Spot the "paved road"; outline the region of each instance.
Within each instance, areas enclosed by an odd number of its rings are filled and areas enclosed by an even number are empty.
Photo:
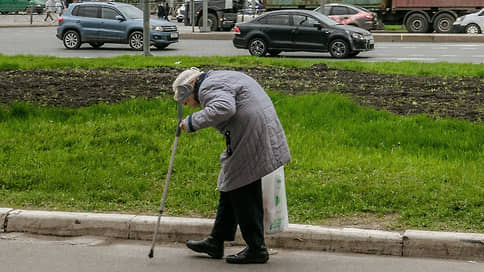
[[[25,54],[58,56],[63,57],[110,57],[122,55],[140,55],[142,52],[132,51],[128,45],[107,44],[100,49],[93,49],[86,43],[78,50],[66,50],[63,46],[62,42],[55,37],[56,27],[34,28],[0,28],[0,53],[7,55]],[[376,44],[376,49],[371,52],[362,53],[355,59],[362,61],[403,61],[407,60],[427,62],[437,62],[441,61],[456,62],[484,63],[484,43],[387,43],[381,42]],[[233,47],[231,40],[190,40],[186,39],[163,50],[151,49],[154,56],[224,56],[249,55],[247,50],[237,49]],[[291,58],[315,58],[333,60],[327,53],[290,52],[281,54],[282,56]]]
[[[328,272],[333,271],[386,272],[390,271],[417,272],[484,272],[484,263],[472,261],[391,257],[367,255],[348,255],[311,251],[273,250],[269,263],[265,265],[230,265],[221,260],[215,260],[192,252],[180,244],[157,245],[154,259],[147,258],[150,246],[150,242],[118,240],[111,241],[93,237],[65,238],[59,238],[43,236],[35,236],[17,233],[0,233],[0,271],[29,272],[33,271],[40,272],[114,271],[124,272],[141,271],[145,272],[154,271],[185,271],[189,272],[204,271],[273,271],[281,272],[306,271]],[[232,254],[239,251],[241,247],[226,247],[226,254]]]

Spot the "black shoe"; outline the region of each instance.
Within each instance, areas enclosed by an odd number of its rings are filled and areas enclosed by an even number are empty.
[[[199,241],[187,240],[186,243],[187,247],[191,249],[196,252],[203,253],[207,253],[210,257],[218,259],[222,259],[224,252],[224,245],[223,241],[219,241],[214,238],[210,236],[209,237],[203,240]]]
[[[246,248],[240,252],[234,255],[230,255],[226,257],[226,261],[227,263],[238,264],[262,264],[267,262],[269,258],[269,255],[266,247],[262,247],[256,250],[251,250],[253,249]]]

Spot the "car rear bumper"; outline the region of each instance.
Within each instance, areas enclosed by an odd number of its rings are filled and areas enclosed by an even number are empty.
[[[238,35],[235,35],[233,39],[233,44],[235,48],[243,49],[247,49],[248,47],[247,42],[242,38]]]

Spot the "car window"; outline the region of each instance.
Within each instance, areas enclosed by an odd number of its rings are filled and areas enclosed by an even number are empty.
[[[278,25],[289,25],[289,15],[287,14],[276,14],[278,15],[274,15],[266,16],[259,21],[259,22],[263,24]]]
[[[98,16],[98,8],[93,6],[80,6],[78,10],[77,16],[86,17],[97,18]]]
[[[330,15],[345,15],[349,14],[347,8],[343,6],[333,6],[333,9],[332,7]]]
[[[118,9],[122,11],[129,19],[142,19],[143,17],[143,11],[136,7],[129,5],[121,5],[123,6],[118,6]]]
[[[314,27],[314,25],[320,23],[314,18],[309,16],[303,15],[293,15],[293,22],[295,26],[299,26]]]
[[[113,9],[104,7],[101,10],[101,18],[105,19],[109,19],[116,20],[116,16],[120,15]]]
[[[348,13],[346,14],[350,15],[357,14],[359,11],[350,7],[347,7],[347,11]]]

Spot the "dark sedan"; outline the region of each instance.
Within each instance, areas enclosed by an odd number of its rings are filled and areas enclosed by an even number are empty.
[[[236,48],[248,49],[250,54],[256,56],[263,56],[268,53],[273,56],[277,55],[284,51],[298,51],[329,52],[334,58],[343,58],[355,56],[363,51],[374,50],[374,39],[370,32],[361,28],[346,25],[342,25],[322,14],[317,12],[304,10],[280,10],[266,13],[249,22],[236,24],[234,28],[235,35],[233,39],[233,43]]]

